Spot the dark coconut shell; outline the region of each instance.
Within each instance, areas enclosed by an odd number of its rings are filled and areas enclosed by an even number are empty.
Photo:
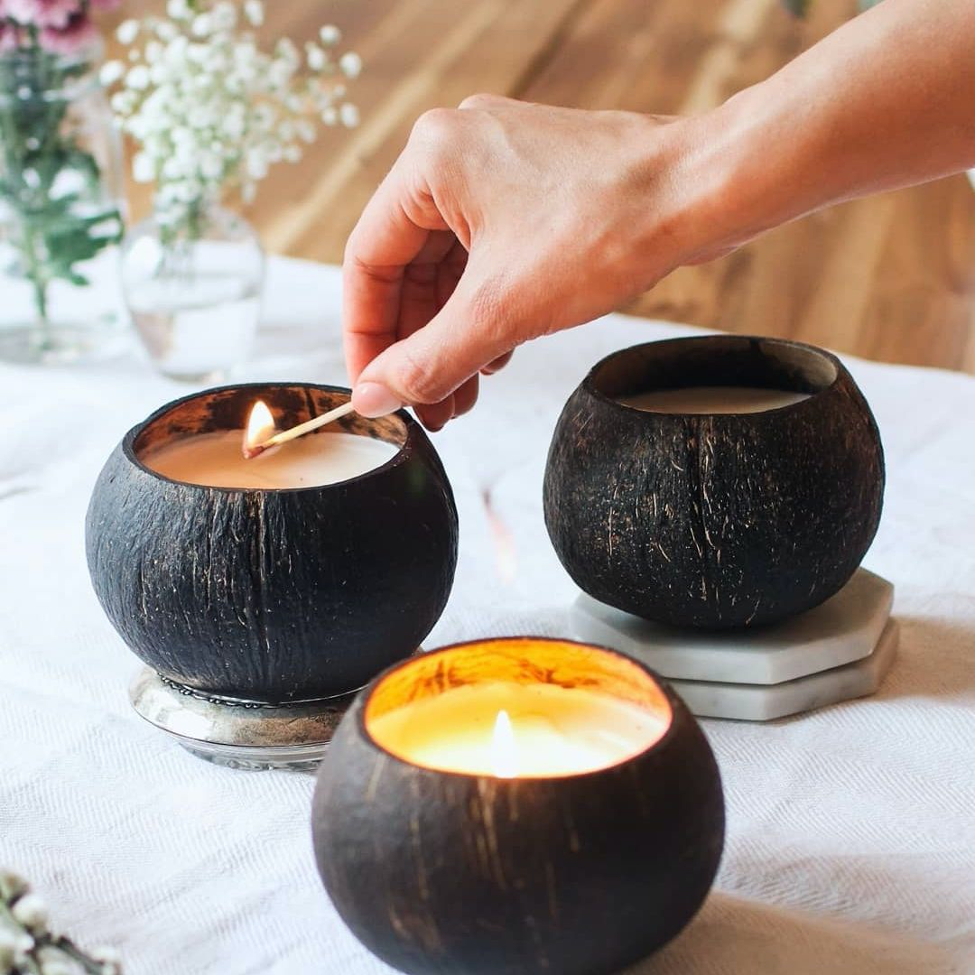
[[[674,936],[695,915],[713,882],[724,843],[724,804],[718,767],[701,729],[682,701],[644,666],[616,652],[559,640],[516,638],[456,645],[394,667],[360,694],[341,723],[320,770],[313,805],[313,841],[320,873],[336,909],[356,936],[379,958],[407,973],[612,973],[647,956]],[[512,679],[490,662],[500,645],[526,680],[602,688],[637,702],[647,693],[667,703],[673,718],[663,737],[644,751],[612,767],[570,776],[504,779],[433,770],[414,765],[379,747],[368,731],[369,717],[385,696],[395,706],[487,675]]]
[[[111,622],[138,657],[168,679],[208,693],[275,703],[332,696],[360,688],[382,669],[414,652],[440,616],[450,592],[457,558],[457,514],[450,486],[436,451],[418,424],[405,411],[373,422],[351,415],[335,423],[342,429],[402,445],[398,453],[382,467],[343,482],[300,489],[264,490],[214,488],[172,481],[141,465],[139,452],[182,435],[243,427],[254,400],[262,399],[271,405],[282,428],[298,424],[349,400],[348,388],[300,384],[252,384],[218,388],[172,402],[129,431],[106,463],[92,494],[86,525],[87,557],[94,589]]]
[[[707,336],[644,344],[612,354],[596,365],[569,399],[558,422],[551,445],[543,487],[546,525],[560,561],[581,589],[606,604],[656,622],[706,629],[734,628],[778,621],[812,608],[836,593],[855,572],[875,535],[881,514],[885,466],[878,429],[868,404],[841,361],[821,349],[790,341],[738,336]],[[672,414],[647,412],[620,404],[617,399],[649,390],[712,385],[758,387],[806,392],[813,396],[790,406],[752,414]]]

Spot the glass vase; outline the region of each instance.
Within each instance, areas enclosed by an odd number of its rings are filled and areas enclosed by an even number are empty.
[[[219,206],[212,204],[187,209],[188,216],[176,224],[162,220],[156,213],[127,232],[122,248],[122,281],[126,305],[147,353],[158,370],[171,378],[195,383],[218,382],[246,360],[256,334],[264,274],[264,254],[255,231],[245,219]]]
[[[118,246],[122,232],[122,177],[120,141],[97,73],[98,49],[65,57],[34,46],[0,54],[0,334],[0,360],[21,363],[63,363],[101,356],[119,349],[124,336],[125,318],[117,284]]]

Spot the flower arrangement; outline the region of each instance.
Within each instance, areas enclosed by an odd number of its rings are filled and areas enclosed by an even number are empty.
[[[90,17],[93,11],[114,7],[119,0],[0,0],[0,211],[16,254],[17,274],[30,280],[37,317],[43,325],[47,320],[47,292],[52,282],[61,279],[80,286],[87,283],[78,266],[121,237],[122,220],[116,206],[100,206],[100,167],[94,156],[86,149],[69,119],[73,96],[83,89],[82,80],[91,72],[97,52],[98,33]]]
[[[116,32],[119,40],[130,47],[129,64],[109,62],[103,70],[103,80],[121,85],[110,101],[124,131],[140,145],[132,161],[135,181],[156,183],[155,214],[165,234],[192,239],[198,235],[203,212],[229,189],[237,189],[247,202],[274,163],[301,159],[303,145],[316,139],[317,124],[355,126],[359,120],[355,106],[345,100],[345,79],[357,77],[362,63],[356,53],[333,54],[342,35],[334,25],[321,27],[318,42],[307,42],[303,53],[287,38],[278,39],[271,51],[261,50],[253,30],[263,24],[265,9],[262,0],[168,0],[165,16],[123,21]]]
[[[26,882],[12,872],[0,870],[0,974],[117,974],[121,972],[116,954],[105,947],[89,955],[79,949],[71,940],[52,931],[49,925],[47,907],[39,896],[31,892]]]

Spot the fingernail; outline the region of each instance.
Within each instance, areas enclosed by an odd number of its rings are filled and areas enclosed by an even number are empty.
[[[381,417],[400,409],[403,405],[399,399],[387,388],[382,384],[371,382],[365,382],[357,385],[354,389],[351,398],[355,409],[361,416],[369,418]]]

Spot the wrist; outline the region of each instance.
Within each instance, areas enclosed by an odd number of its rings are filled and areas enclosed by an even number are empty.
[[[765,83],[742,91],[710,112],[678,120],[681,151],[676,164],[676,183],[681,198],[685,237],[686,264],[706,261],[733,250],[770,229],[794,219],[821,206],[818,166],[810,161],[817,158],[812,146],[802,150],[801,137],[790,120],[782,121]],[[806,155],[809,164],[800,169],[799,156]]]

